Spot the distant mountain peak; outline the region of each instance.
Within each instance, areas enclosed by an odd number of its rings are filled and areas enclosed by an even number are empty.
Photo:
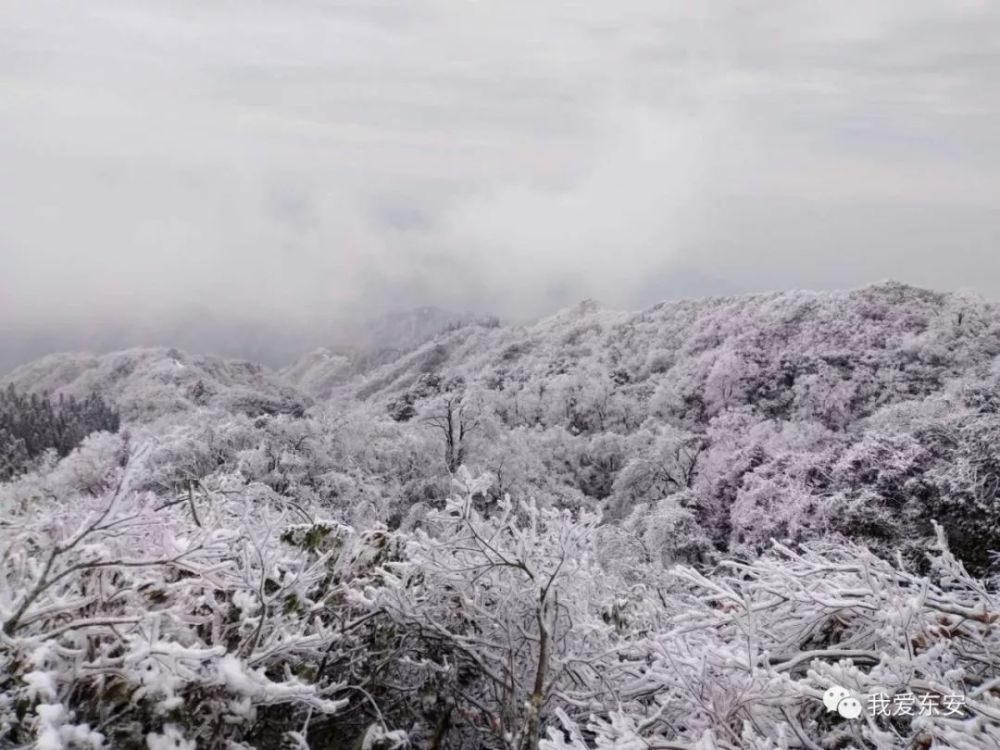
[[[440,335],[448,331],[468,325],[499,325],[498,319],[456,312],[433,306],[421,306],[408,309],[393,311],[341,330],[335,343],[300,357],[296,362],[282,370],[281,375],[284,380],[314,397],[326,398],[337,388],[354,377],[393,361]]]

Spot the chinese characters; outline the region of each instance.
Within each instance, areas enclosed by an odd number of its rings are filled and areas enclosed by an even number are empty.
[[[874,717],[921,716],[953,716],[962,714],[965,704],[965,696],[960,694],[948,694],[940,695],[933,693],[915,694],[911,692],[898,693],[892,696],[880,691],[867,697],[867,706],[869,714]]]

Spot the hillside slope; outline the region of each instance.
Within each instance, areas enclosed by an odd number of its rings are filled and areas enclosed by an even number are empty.
[[[128,418],[84,425],[60,451],[43,450],[0,488],[0,723],[0,746],[200,748],[273,747],[591,750],[626,746],[760,750],[822,747],[995,749],[1000,741],[1000,450],[1000,318],[996,305],[888,284],[851,292],[778,294],[664,304],[639,313],[605,311],[589,301],[526,328],[464,325],[334,388],[333,397],[309,406],[262,367],[164,350],[134,350],[103,357],[59,355],[18,370],[10,380],[17,389],[83,396],[93,391],[116,403]],[[937,715],[824,712],[831,685],[858,702],[880,694],[908,707],[937,706]],[[15,415],[48,407],[10,391]],[[25,431],[62,422],[65,403]],[[531,724],[540,742],[516,740]]]
[[[335,336],[331,344],[308,353],[280,371],[281,379],[314,398],[325,399],[344,384],[387,363],[391,363],[444,332],[472,325],[499,326],[496,318],[483,318],[455,313],[434,307],[419,307],[411,310],[393,313],[346,327]]]
[[[636,313],[607,311],[588,301],[526,328],[465,327],[444,335],[351,383],[351,392],[363,399],[387,403],[412,391],[430,393],[425,381],[459,379],[497,394],[509,424],[561,424],[575,431],[633,431],[651,414],[673,422],[701,424],[722,412],[746,404],[771,417],[813,419],[838,429],[884,405],[937,392],[948,378],[985,370],[1000,352],[1000,307],[974,297],[933,292],[891,283],[845,292],[792,292],[664,303]]]
[[[979,570],[993,566],[990,549],[1000,549],[1000,467],[991,446],[1000,441],[1000,383],[995,361],[1000,351],[1000,310],[997,305],[964,295],[944,294],[888,283],[848,292],[798,292],[666,303],[638,313],[607,311],[588,301],[526,328],[498,329],[470,326],[451,332],[349,384],[337,394],[337,405],[360,399],[398,420],[439,436],[447,465],[465,463],[491,470],[497,492],[544,494],[570,506],[596,504],[610,519],[641,519],[656,508],[690,526],[673,539],[754,555],[776,538],[790,542],[835,533],[857,538],[883,552],[907,548],[919,560],[938,520],[965,562]]]
[[[54,397],[62,395],[83,398],[95,393],[116,406],[126,420],[146,419],[199,406],[210,406],[247,414],[302,413],[306,399],[292,388],[280,382],[275,374],[255,363],[186,354],[175,349],[133,349],[99,356],[83,354],[55,354],[18,368],[0,381],[0,387],[12,386],[20,392],[44,394]]]

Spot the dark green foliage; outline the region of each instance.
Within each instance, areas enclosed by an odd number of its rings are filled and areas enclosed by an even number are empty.
[[[11,386],[0,392],[0,481],[8,480],[24,471],[32,460],[49,450],[54,450],[60,456],[68,455],[88,434],[99,431],[117,432],[121,423],[118,413],[95,394],[81,400],[61,396],[55,400],[35,394],[20,394]]]

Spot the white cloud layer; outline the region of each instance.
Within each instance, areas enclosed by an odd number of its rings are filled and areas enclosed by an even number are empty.
[[[887,277],[1000,295],[1000,7],[988,2],[930,2],[925,0],[732,2],[459,0],[143,0],[0,0],[0,338],[73,326],[155,326],[196,313],[297,326],[408,304],[437,304],[519,317],[537,314],[586,296],[632,308],[666,295],[802,286],[856,285]]]

